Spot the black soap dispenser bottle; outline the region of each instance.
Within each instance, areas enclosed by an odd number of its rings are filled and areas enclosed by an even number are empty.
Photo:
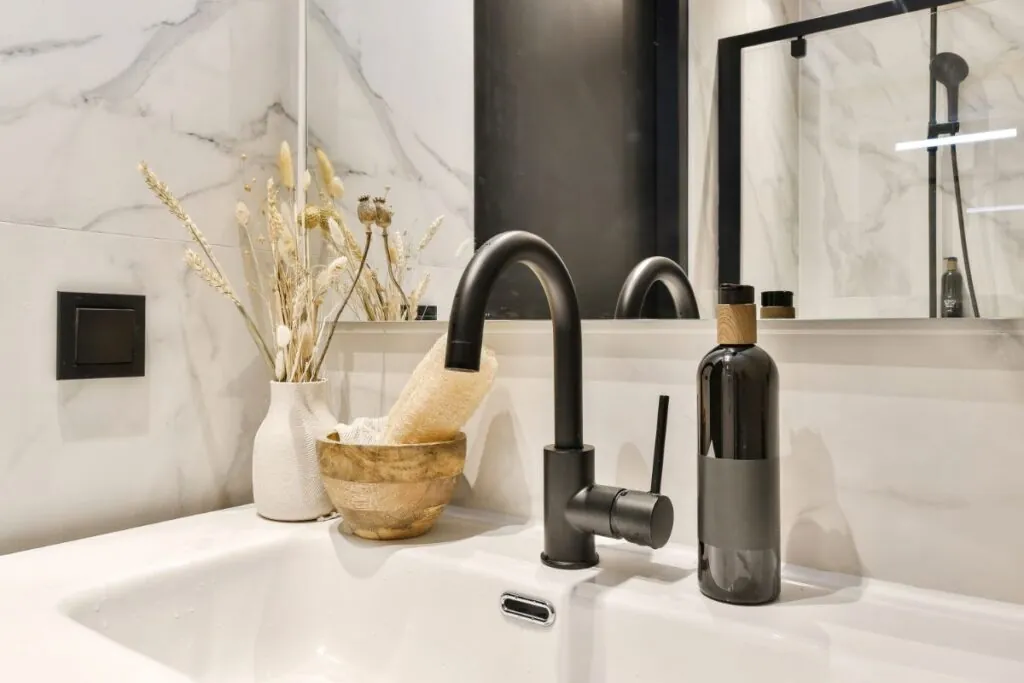
[[[753,287],[726,283],[720,287],[717,315],[718,345],[705,356],[698,369],[699,450],[698,455],[698,530],[699,550],[698,583],[703,594],[717,601],[748,605],[768,603],[778,599],[781,583],[780,530],[780,484],[778,450],[778,369],[769,354],[757,346],[757,326]]]

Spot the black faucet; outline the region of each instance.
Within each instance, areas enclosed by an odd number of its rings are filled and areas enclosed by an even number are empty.
[[[496,235],[479,248],[467,266],[456,289],[449,321],[445,366],[450,370],[479,371],[487,299],[501,272],[518,261],[530,267],[542,284],[551,310],[554,335],[554,397],[555,443],[544,448],[544,520],[545,532],[543,564],[560,569],[577,569],[595,566],[599,559],[595,549],[594,534],[625,540],[658,549],[669,540],[675,515],[670,499],[657,492],[642,492],[594,484],[594,448],[582,442],[582,350],[580,313],[575,288],[565,264],[550,244],[528,231],[510,231]],[[652,480],[661,481],[659,471]]]
[[[678,263],[665,257],[653,256],[642,261],[630,272],[621,288],[614,315],[615,319],[626,318],[639,318],[644,301],[650,289],[656,281],[662,282],[668,290],[675,306],[677,318],[699,318],[698,305],[690,282],[685,271]]]

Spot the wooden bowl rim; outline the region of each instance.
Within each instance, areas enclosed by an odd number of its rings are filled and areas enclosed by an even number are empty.
[[[327,438],[321,438],[317,439],[318,443],[328,444],[332,446],[345,446],[351,448],[358,448],[362,447],[373,448],[404,449],[417,449],[433,447],[437,447],[449,444],[456,444],[461,442],[465,442],[467,438],[465,432],[460,431],[454,439],[445,441],[409,444],[351,444],[343,443],[339,440],[328,438],[332,435],[336,435],[337,431],[332,431]]]

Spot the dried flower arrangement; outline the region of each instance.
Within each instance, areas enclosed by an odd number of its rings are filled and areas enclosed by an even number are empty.
[[[336,203],[342,199],[345,190],[325,153],[316,149],[317,166],[316,191],[319,203],[306,202],[302,211],[293,209],[299,201],[290,147],[283,141],[277,158],[278,180],[268,179],[260,210],[265,230],[257,232],[249,207],[242,201],[236,205],[235,218],[247,241],[246,253],[251,255],[256,281],[248,286],[258,295],[274,328],[273,345],[264,337],[253,314],[242,303],[203,233],[185,211],[180,201],[143,161],[138,167],[151,191],[184,226],[201,253],[188,248],[184,261],[201,279],[229,299],[242,316],[249,333],[277,382],[308,382],[318,380],[338,322],[352,296],[356,295],[368,320],[396,320],[408,318],[425,290],[427,279],[421,280],[411,295],[406,295],[402,285],[409,259],[424,249],[441,223],[437,219],[415,252],[405,249],[400,233],[389,234],[393,213],[385,197],[360,197],[357,214],[366,231],[362,245],[348,228]],[[380,229],[385,248],[388,276],[385,285],[367,263],[375,225]],[[326,300],[333,291],[339,295],[346,289],[345,295],[321,317]],[[310,198],[313,178],[307,170],[302,177],[303,194]],[[318,263],[315,254],[327,254],[326,263]],[[271,262],[269,269],[260,262],[268,257]],[[250,193],[255,180],[244,187]]]
[[[429,284],[429,274],[423,276],[411,290],[407,290],[405,280],[422,253],[426,250],[442,226],[443,215],[433,220],[416,246],[408,243],[408,232],[391,229],[395,210],[386,202],[390,188],[386,188],[384,195],[373,198],[366,194],[358,198],[356,218],[370,236],[375,226],[379,229],[384,248],[386,274],[379,275],[373,267],[367,267],[359,276],[353,275],[352,280],[355,284],[355,296],[360,308],[353,311],[357,318],[369,321],[392,321],[412,319]],[[318,187],[320,206],[306,206],[305,219],[308,225],[321,227],[329,249],[332,253],[349,255],[350,262],[358,256],[358,243],[334,203],[337,196],[331,193],[331,185]],[[315,150],[319,178],[333,177],[334,171],[330,161],[322,149]]]

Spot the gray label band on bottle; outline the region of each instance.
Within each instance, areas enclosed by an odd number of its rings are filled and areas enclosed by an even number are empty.
[[[699,494],[698,499],[698,536],[700,541],[720,548],[740,550],[765,550],[778,548],[780,541],[779,480],[779,462],[777,458],[756,460],[719,459],[698,455]]]

